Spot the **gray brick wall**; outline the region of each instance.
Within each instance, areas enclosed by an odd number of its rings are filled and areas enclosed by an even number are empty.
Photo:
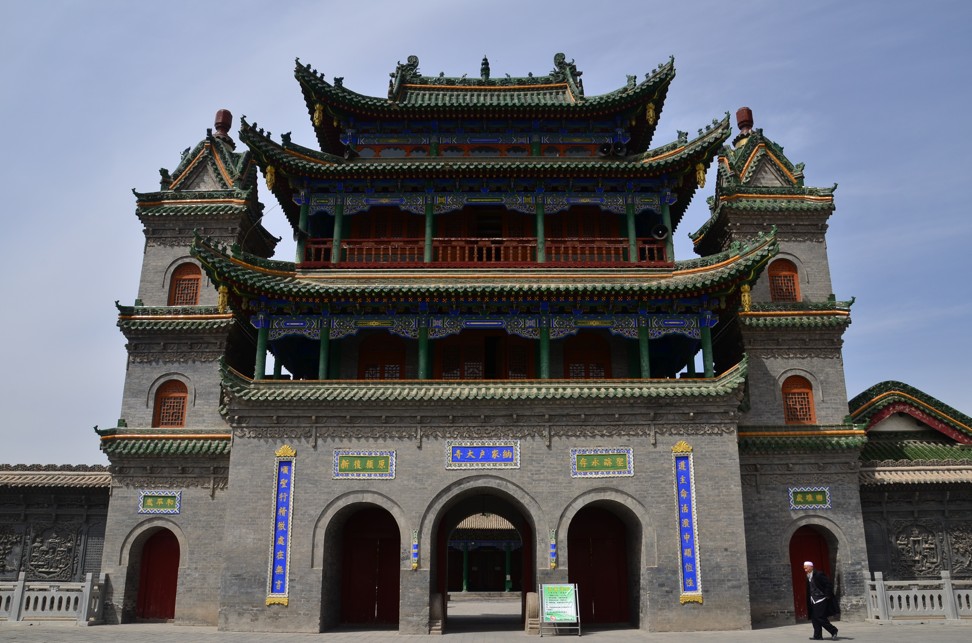
[[[477,427],[461,419],[448,433],[472,437],[521,435],[521,468],[459,471],[445,469],[445,437],[430,437],[443,429],[430,426],[425,437],[393,437],[418,409],[381,409],[386,423],[375,426],[356,409],[328,409],[328,415],[351,415],[354,436],[328,437],[323,429],[315,440],[309,427],[278,417],[277,438],[242,437],[239,432],[234,440],[223,541],[233,546],[224,548],[219,623],[224,630],[289,630],[313,632],[335,624],[340,607],[338,527],[347,510],[368,503],[386,508],[397,521],[401,535],[400,593],[401,633],[427,633],[430,595],[434,589],[437,563],[433,552],[439,521],[458,501],[483,494],[499,498],[531,525],[537,582],[565,581],[569,577],[570,559],[567,537],[571,516],[590,503],[601,503],[629,524],[632,612],[644,630],[678,630],[744,628],[749,626],[749,600],[742,499],[735,434],[724,420],[704,435],[683,415],[688,432],[657,435],[653,444],[647,422],[641,426],[640,435],[615,435],[600,422],[609,415],[643,414],[643,410],[620,404],[587,404],[584,417],[572,413],[569,424],[553,426],[549,447],[543,426],[502,425],[511,413],[563,417],[564,409],[546,406],[496,404],[460,408],[463,418],[485,417]],[[671,447],[682,438],[695,448],[699,542],[705,597],[704,605],[680,604],[678,588],[678,530]],[[272,516],[274,451],[286,442],[296,449],[290,604],[285,608],[265,605]],[[623,478],[599,479],[570,478],[569,448],[631,446],[634,450],[635,476]],[[332,460],[335,447],[396,451],[398,472],[394,480],[333,480]],[[699,422],[708,427],[714,417],[730,417],[731,401],[717,412],[711,402],[698,402]],[[560,565],[551,571],[547,563],[549,530],[557,532]],[[419,532],[420,568],[411,571],[408,553],[412,529]],[[263,431],[260,418],[249,418],[245,431]],[[671,412],[670,401],[658,407]]]

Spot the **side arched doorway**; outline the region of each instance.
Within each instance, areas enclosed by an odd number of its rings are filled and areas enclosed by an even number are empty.
[[[571,521],[568,530],[568,582],[577,584],[581,622],[588,624],[632,624],[631,614],[636,612],[638,589],[632,584],[637,582],[637,574],[629,574],[631,558],[639,558],[638,553],[631,549],[637,541],[623,519],[606,506],[589,505],[578,511]]]
[[[807,525],[796,530],[790,540],[789,549],[789,555],[791,571],[795,617],[797,621],[807,620],[808,616],[806,602],[806,587],[807,581],[803,566],[804,561],[813,562],[815,568],[825,573],[834,582],[832,562],[836,557],[836,542],[832,549],[829,541],[834,540],[831,534],[820,528]]]
[[[367,507],[356,512],[348,518],[343,530],[341,560],[341,622],[345,624],[366,624],[397,625],[399,620],[400,531],[396,521],[386,510],[376,507]]]
[[[180,554],[179,543],[175,535],[167,529],[159,529],[145,540],[140,554],[138,590],[135,613],[136,619],[155,620],[167,620],[174,619]]]

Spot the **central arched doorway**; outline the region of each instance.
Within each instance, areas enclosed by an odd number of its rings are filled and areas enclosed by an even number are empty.
[[[807,580],[803,565],[806,560],[812,562],[817,570],[822,571],[833,583],[835,579],[833,573],[831,550],[828,540],[833,537],[829,533],[814,526],[806,525],[796,530],[790,540],[789,551],[793,593],[795,618],[799,622],[808,618],[806,592]],[[836,542],[833,550],[836,554]],[[834,587],[837,592],[836,581]]]
[[[167,529],[159,529],[147,538],[142,546],[139,567],[138,590],[135,611],[135,618],[141,620],[169,620],[174,618],[177,589],[180,548],[177,537]]]
[[[568,581],[577,584],[581,622],[589,624],[629,624],[631,620],[630,614],[631,590],[629,586],[628,560],[629,540],[627,526],[615,513],[603,506],[589,505],[578,511],[571,521],[568,530]]]
[[[342,556],[342,580],[341,623],[354,625],[369,624],[397,625],[399,618],[399,565],[400,535],[399,528],[393,517],[385,510],[377,507],[369,507],[356,512],[348,519],[343,531]]]
[[[519,631],[523,626],[523,617],[527,592],[535,591],[534,529],[523,508],[515,499],[495,489],[480,489],[470,490],[453,500],[442,512],[435,528],[435,550],[433,561],[431,592],[434,600],[442,600],[443,631]]]

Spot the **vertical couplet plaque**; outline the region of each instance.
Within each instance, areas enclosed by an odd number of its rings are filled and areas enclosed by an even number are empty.
[[[698,546],[693,457],[691,446],[682,440],[672,447],[676,498],[678,509],[678,519],[680,574],[680,603],[702,603],[701,576]]]
[[[273,530],[273,538],[271,542],[266,605],[289,605],[289,587],[290,537],[292,522],[293,494],[295,451],[288,445],[284,445],[275,452],[275,470]]]

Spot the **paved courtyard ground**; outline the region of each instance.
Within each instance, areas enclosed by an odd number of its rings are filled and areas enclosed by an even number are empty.
[[[519,624],[519,601],[450,601],[449,612],[449,632],[441,636],[404,636],[388,630],[346,629],[324,633],[254,633],[220,632],[214,627],[181,626],[169,624],[133,624],[83,627],[59,623],[0,623],[0,641],[23,643],[134,643],[265,643],[304,642],[335,643],[349,641],[356,643],[376,643],[436,641],[440,643],[492,643],[511,640],[538,641],[539,637],[524,635]],[[688,642],[765,643],[808,640],[812,630],[808,623],[789,626],[741,631],[677,633],[649,633],[636,630],[585,628],[582,633],[583,640],[595,643],[684,643]],[[959,622],[928,622],[882,624],[857,622],[836,624],[839,629],[839,640],[850,642],[909,643],[967,643],[972,640],[972,621]]]

